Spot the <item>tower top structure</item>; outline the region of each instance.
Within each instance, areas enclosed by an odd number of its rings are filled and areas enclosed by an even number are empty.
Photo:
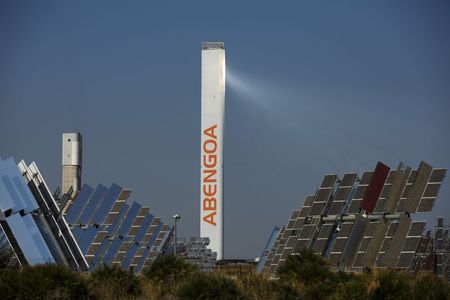
[[[202,50],[208,50],[221,49],[225,49],[224,42],[203,42],[202,45]]]

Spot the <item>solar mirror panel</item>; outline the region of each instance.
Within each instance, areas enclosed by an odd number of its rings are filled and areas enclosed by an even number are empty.
[[[127,237],[130,229],[141,207],[141,205],[136,202],[133,202],[130,207],[126,215],[120,225],[117,231],[116,236],[113,242],[109,248],[105,256],[104,260],[109,263],[112,263],[117,260],[117,256],[119,253],[121,247],[124,242],[128,241]]]
[[[10,209],[15,213],[22,210],[26,213],[36,210],[39,207],[36,201],[32,200],[32,196],[30,192],[26,187],[18,168],[13,158],[8,159],[0,162],[0,168],[3,174],[0,174],[0,197],[3,193],[2,201],[0,201],[0,205],[2,205],[1,210],[6,211]]]
[[[373,173],[372,171],[367,171],[365,172],[364,172],[360,180],[360,185],[367,185],[369,184],[372,177]]]
[[[405,203],[405,208],[407,212],[414,212],[417,210],[418,206],[423,194],[432,171],[432,167],[426,163],[422,161],[419,166],[416,179],[414,181],[411,192],[410,192]]]
[[[398,258],[403,247],[408,232],[412,222],[410,218],[406,215],[401,215],[399,221],[397,228],[392,237],[392,240],[389,247],[383,260],[383,264],[388,267],[395,268],[397,263]]]
[[[103,251],[103,247],[100,247],[109,232],[114,230],[116,228],[111,228],[116,218],[120,213],[110,212],[115,206],[116,210],[120,205],[123,206],[126,199],[130,194],[129,190],[123,190],[119,185],[113,184],[110,189],[105,196],[103,203],[99,207],[92,221],[97,224],[93,227],[96,231],[96,232],[93,238],[94,239],[84,240],[83,243],[87,243],[92,240],[91,244],[88,249],[86,257],[90,263],[95,257],[96,252],[101,248]],[[119,206],[115,205],[119,203]],[[99,222],[100,224],[96,223]]]
[[[321,184],[320,188],[328,188],[333,187],[336,181],[337,177],[337,175],[335,174],[328,174],[327,176],[326,174]]]
[[[136,242],[135,244],[136,248],[135,252],[132,256],[131,259],[127,260],[122,263],[123,267],[125,265],[136,267],[138,263],[139,258],[141,258],[145,248],[145,243],[142,241],[149,230],[152,223],[153,217],[153,215],[149,214],[147,214],[140,227],[140,228],[135,237]],[[131,251],[132,252],[134,251],[134,246],[132,246],[133,248]]]
[[[376,261],[376,259],[381,250],[382,245],[389,227],[390,222],[382,222],[376,226],[372,235],[372,237],[369,242],[367,246],[366,253],[364,259],[364,266],[369,267],[373,267]]]
[[[427,212],[431,212],[432,208],[433,210],[434,204],[436,199],[434,198],[422,198],[422,199],[417,210],[418,213]]]
[[[438,194],[441,185],[446,173],[446,169],[433,169],[430,176],[429,180],[424,193],[421,199],[418,207],[416,212],[430,212],[434,206],[434,203]]]
[[[346,175],[345,173],[341,181],[340,186],[345,187],[353,186],[357,178],[357,174],[355,173],[347,173]]]
[[[106,194],[102,200],[99,204],[97,209],[91,221],[91,223],[98,224],[104,224],[106,218],[115,204],[116,200],[119,196],[120,192],[122,191],[122,187],[114,183],[113,183]]]
[[[26,215],[22,217],[21,215],[16,213],[9,216],[5,220],[26,259],[28,264],[32,265],[50,263],[55,263],[54,257],[51,253],[31,215]]]
[[[353,225],[353,222],[345,222],[340,225],[338,234],[332,246],[331,245],[330,259],[331,267],[335,268],[338,266],[339,260],[339,259],[344,248]]]
[[[435,169],[433,169],[432,173],[429,180],[430,183],[442,183],[445,177],[447,169],[438,168]]]
[[[405,242],[402,253],[405,252],[411,252],[415,253],[415,252],[420,241],[420,237],[408,237]]]
[[[333,229],[334,225],[333,223],[329,224],[323,224],[317,236],[317,238],[314,244],[313,249],[316,253],[323,255],[325,254],[330,237],[333,233]]]
[[[82,252],[82,253],[86,254],[93,241],[94,240],[98,230],[95,227],[89,226],[83,233],[80,238],[78,242],[80,248]]]
[[[73,203],[70,207],[67,212],[66,219],[69,224],[75,224],[83,210],[94,190],[93,188],[88,185],[84,184],[82,187],[80,192],[74,200]]]
[[[129,268],[133,259],[135,256],[139,248],[140,247],[136,244],[132,244],[129,248],[122,261],[121,266],[124,268]]]
[[[378,162],[369,184],[364,195],[363,199],[361,203],[361,208],[369,213],[373,213],[375,207],[379,197],[380,197],[385,182],[389,174],[390,168],[382,163]]]
[[[129,234],[128,233],[141,208],[141,205],[136,202],[133,202],[130,207],[118,230],[118,235],[124,236]]]
[[[94,270],[101,265],[100,262],[102,259],[104,255],[106,250],[109,246],[110,245],[110,241],[105,239],[106,240],[103,240],[98,248],[95,252],[93,257],[90,261],[89,266],[90,270]]]
[[[33,161],[28,168],[23,160],[17,165],[21,172],[24,180],[28,181],[28,187],[34,198],[39,204],[40,213],[31,215],[43,236],[56,262],[68,266],[73,269],[78,270],[85,270],[87,267],[87,263],[71,232],[69,227],[64,218],[61,218],[61,212],[37,166]]]
[[[275,252],[277,249],[281,239],[281,237],[284,233],[285,228],[283,226],[279,231],[273,245],[268,254],[267,259],[263,268],[263,271],[268,271],[268,270],[271,266],[272,265],[275,254]]]
[[[35,199],[33,199],[33,196],[22,178],[18,176],[13,176],[12,179],[14,186],[19,194],[21,199],[23,199],[25,206],[24,212],[26,213],[30,213],[35,210],[39,207]]]
[[[364,217],[360,215],[357,215],[352,227],[351,231],[343,251],[342,252],[339,260],[340,268],[345,268],[350,266],[356,254],[356,252],[363,237],[365,229],[369,221]]]
[[[123,258],[130,257],[125,264],[127,268],[131,260],[130,254],[126,253],[135,251],[132,255],[137,251],[137,246],[135,250],[133,246],[136,241],[135,236],[139,230],[149,209],[148,207],[141,207],[130,229],[129,229],[127,237],[120,248],[119,251],[120,256],[118,255],[115,260],[118,263],[123,263]]]
[[[381,224],[376,222],[370,222],[366,221],[365,228],[362,239],[360,242],[359,247],[353,262],[353,268],[359,269],[365,266],[368,259],[372,260],[371,253],[368,254],[366,259],[367,250],[369,250],[369,246],[375,242],[372,242],[374,235],[378,232],[378,227],[383,224]]]
[[[115,237],[111,244],[109,246],[105,253],[101,262],[104,263],[108,264],[112,264],[118,252],[120,247],[122,244],[123,237]]]
[[[141,243],[145,235],[148,231],[151,225],[152,221],[154,217],[152,214],[147,213],[141,224],[137,233],[136,232],[135,240]]]
[[[338,201],[342,201],[346,202],[350,193],[352,189],[352,186],[345,186],[343,187],[339,187],[337,191],[333,200],[333,202]]]
[[[438,193],[441,183],[431,183],[427,184],[425,191],[423,194],[423,197],[433,197],[433,198],[437,197]]]
[[[129,210],[130,206],[124,203],[123,203],[122,207],[116,218],[111,225],[105,227],[106,233],[105,239],[101,242],[100,246],[93,256],[90,261],[91,270],[96,268],[104,262],[104,256],[108,253],[109,256],[107,258],[107,262],[112,260],[111,256],[114,254],[111,254],[117,246],[118,242],[116,242],[112,249],[109,253],[108,252],[112,244],[117,238],[116,233],[121,224]],[[126,195],[123,196],[126,197]]]
[[[297,219],[299,218],[300,210],[294,210],[286,227],[283,234],[281,239],[279,240],[277,250],[277,254],[281,255],[280,263],[284,262],[285,258],[291,254],[298,234],[296,226]]]
[[[103,196],[105,195],[108,190],[105,186],[99,184],[93,193],[84,209],[79,218],[78,224],[89,224],[92,217],[96,211],[97,208],[101,201]]]
[[[120,215],[122,208],[125,204],[126,199],[121,199],[120,195],[119,197],[116,201],[113,208],[109,214],[104,222],[104,225],[110,226],[110,225],[114,224],[116,220]]]
[[[326,213],[326,209],[331,203],[334,186],[337,181],[337,175],[326,175],[323,180],[321,186],[317,191],[315,195],[311,204],[310,203],[311,200],[308,196],[306,200],[304,206],[311,205],[311,206],[308,212],[308,216],[304,219],[304,223],[310,223],[304,225],[299,230],[298,239],[295,248],[296,252],[302,248],[314,247],[315,239],[315,235],[320,231],[321,223],[321,216]]]
[[[145,264],[146,264],[151,251],[151,248],[156,240],[157,236],[159,233],[161,229],[163,224],[160,221],[156,226],[149,241],[139,262],[136,269],[138,271],[140,271]]]
[[[414,256],[414,253],[401,253],[398,259],[397,268],[408,269],[410,268],[412,260]]]
[[[416,221],[412,223],[409,231],[408,236],[418,236],[418,237],[422,236],[422,234],[425,228],[426,224],[426,222],[424,221]]]

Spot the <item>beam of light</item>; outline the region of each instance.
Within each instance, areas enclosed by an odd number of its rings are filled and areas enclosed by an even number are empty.
[[[280,81],[269,81],[256,76],[247,75],[227,66],[227,90],[232,99],[245,106],[249,114],[256,116],[254,122],[259,128],[260,134],[270,140],[277,139],[282,135],[289,140],[299,140],[325,159],[330,166],[337,166],[336,156],[348,160],[351,165],[355,165],[355,158],[348,155],[350,151],[354,151],[353,155],[361,156],[361,159],[367,159],[367,154],[372,153],[378,155],[385,154],[393,155],[392,150],[388,150],[385,146],[376,142],[363,132],[361,132],[358,116],[348,111],[355,108],[349,107],[347,111],[334,102],[330,95],[319,93],[302,85],[290,86]],[[272,150],[278,154],[283,152],[283,147],[275,143],[271,143]],[[347,119],[343,123],[341,112],[353,119]],[[367,152],[362,151],[361,147],[366,148]],[[327,91],[331,96],[333,91]]]

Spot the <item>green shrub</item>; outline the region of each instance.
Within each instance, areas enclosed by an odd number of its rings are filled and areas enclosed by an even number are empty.
[[[265,274],[258,274],[256,275],[251,275],[243,277],[238,278],[237,284],[242,293],[244,298],[249,300],[254,299],[254,300],[265,299],[276,299],[278,296],[278,289],[277,282],[271,279]]]
[[[179,299],[238,299],[242,296],[237,286],[233,280],[217,274],[197,273],[191,278],[186,281],[180,288],[178,292]]]
[[[327,260],[321,256],[316,254],[311,249],[302,249],[297,254],[289,256],[284,265],[278,269],[280,291],[285,294],[287,290],[288,294],[283,297],[291,298],[295,296],[307,299],[325,299],[333,293],[337,284],[337,279],[335,273],[331,272],[329,268],[329,264]]]
[[[349,273],[339,272],[336,274],[337,284],[330,298],[333,299],[357,300],[362,299],[370,299],[370,283],[371,277],[366,274],[355,274]]]
[[[441,279],[437,277],[431,273],[425,273],[417,275],[416,279],[414,283],[414,289],[415,299],[426,300],[443,300],[450,299],[450,285],[447,280]]]
[[[313,283],[319,281],[326,279],[330,277],[333,277],[333,273],[329,270],[329,264],[327,260],[321,256],[316,254],[310,249],[301,249],[297,254],[289,256],[286,261],[284,265],[279,268],[278,273],[280,280],[290,280],[294,279],[300,281],[305,284]]]
[[[413,299],[414,294],[413,287],[413,277],[408,273],[400,271],[392,270],[385,270],[383,271],[378,271],[376,276],[376,280],[378,280],[378,286],[373,290],[372,297],[373,299],[382,300],[390,300],[409,299]]]
[[[2,299],[83,299],[88,297],[88,290],[85,282],[78,273],[70,271],[66,267],[50,264],[28,267],[21,269],[8,269],[0,274],[0,289]]]
[[[137,277],[133,272],[124,270],[117,266],[108,266],[106,265],[94,271],[90,276],[88,282],[91,297],[99,299],[114,299],[135,298],[142,294],[142,290],[139,279]]]
[[[166,285],[176,283],[185,279],[186,278],[191,276],[197,272],[197,269],[192,265],[185,262],[183,258],[172,255],[165,255],[156,259],[151,265],[144,268],[141,274],[146,278],[158,284],[162,283]]]

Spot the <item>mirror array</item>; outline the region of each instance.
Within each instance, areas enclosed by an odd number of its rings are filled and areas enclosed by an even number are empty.
[[[450,279],[450,224],[444,224],[444,218],[438,218],[433,230],[430,230],[423,236],[421,238],[414,257],[411,268],[414,273],[417,273],[423,271],[433,272],[438,276],[446,277]]]
[[[150,261],[159,256],[165,249],[172,233],[172,226],[162,223],[160,219],[149,212],[149,208],[132,201],[127,201],[131,193],[131,189],[125,189],[114,183],[109,188],[99,184],[95,189],[88,185],[84,185],[71,201],[63,201],[66,205],[62,207],[58,205],[61,201],[53,196],[34,162],[28,166],[22,161],[18,164],[11,158],[6,160],[0,160],[0,248],[11,252],[13,263],[20,265],[32,265],[46,263],[55,263],[67,266],[74,270],[91,271],[104,264],[115,265],[138,272]]]
[[[142,206],[136,202],[127,201],[131,193],[131,189],[125,189],[114,183],[108,188],[100,184],[95,189],[85,183],[73,201],[68,203],[65,209],[66,219],[79,246],[87,261],[90,271],[94,270],[103,264],[120,266],[125,269],[131,269],[138,272],[150,261],[156,258],[165,247],[172,234],[172,227],[162,223],[160,218],[149,213],[149,208]]]
[[[13,158],[2,161],[0,158],[0,249],[12,252],[12,264],[16,264],[21,266],[48,263],[58,263],[80,271],[87,270],[88,264],[75,239],[56,202],[41,174],[37,166],[34,162],[27,166],[23,160],[17,166]]]
[[[289,256],[296,253],[303,248],[308,248],[329,259],[332,268],[344,271],[362,271],[366,268],[393,268],[409,270],[422,237],[426,223],[422,221],[413,221],[413,214],[431,212],[447,169],[434,168],[422,161],[418,168],[414,170],[401,164],[394,170],[379,161],[374,170],[365,172],[360,177],[355,173],[347,173],[340,178],[335,174],[326,175],[315,194],[307,196],[300,208],[294,210],[287,224],[280,229],[273,231],[260,259],[257,270],[276,276],[276,272]]]

